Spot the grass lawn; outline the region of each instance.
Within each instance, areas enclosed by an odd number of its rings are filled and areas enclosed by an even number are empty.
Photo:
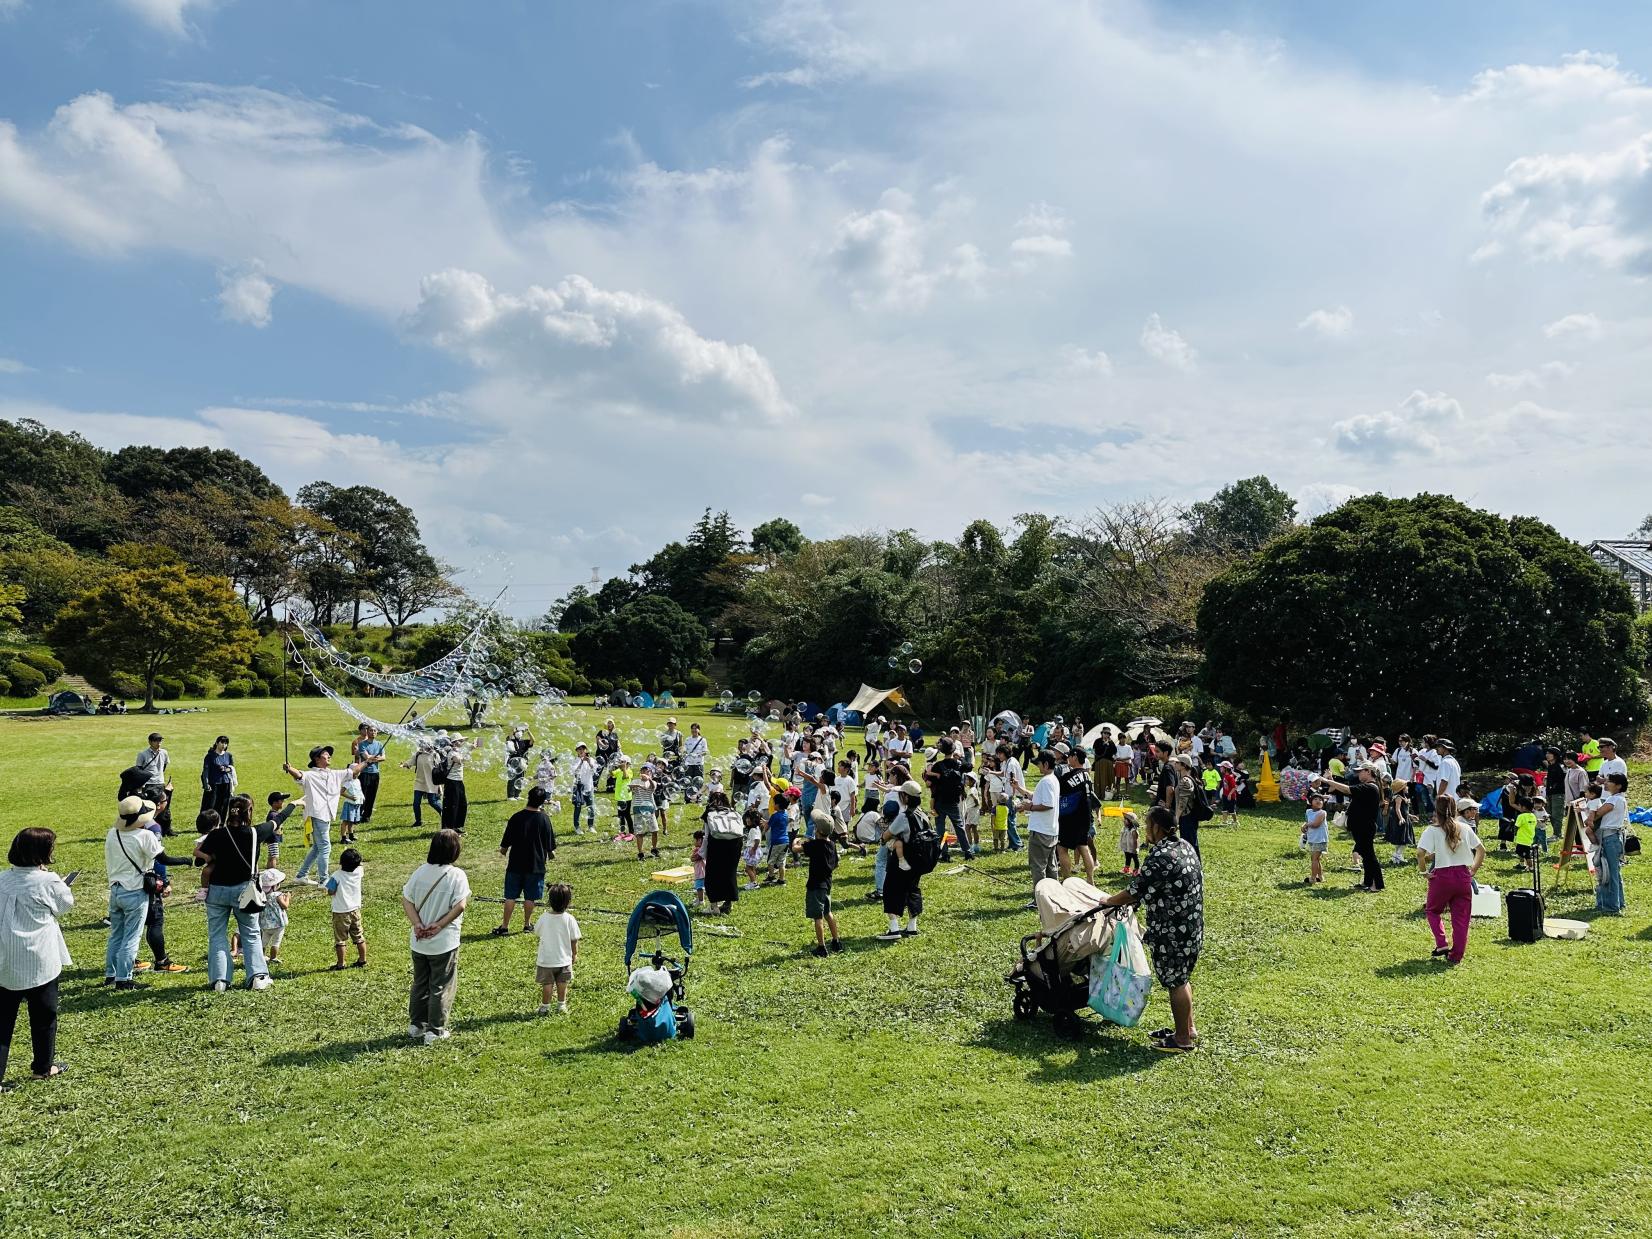
[[[627,846],[563,833],[552,877],[571,882],[585,936],[568,1017],[536,1018],[532,938],[489,939],[498,905],[476,902],[465,920],[453,1040],[427,1048],[406,1042],[407,932],[397,893],[425,846],[411,827],[410,776],[388,761],[378,815],[365,834],[369,970],[334,974],[325,895],[298,890],[275,989],[206,993],[204,918],[182,874],[166,920],[173,955],[196,969],[124,995],[101,989],[102,846],[117,779],[153,726],[166,733],[186,823],[201,753],[225,730],[254,801],[283,786],[279,702],[221,702],[200,715],[0,721],[5,831],[45,823],[60,832],[59,870],[86,869],[66,931],[77,966],[65,977],[60,1048],[72,1074],[0,1098],[0,1217],[6,1236],[73,1235],[758,1235],[1617,1235],[1652,1231],[1652,1171],[1641,1165],[1652,1100],[1643,1085],[1652,979],[1652,886],[1640,861],[1629,867],[1631,916],[1596,921],[1586,941],[1511,944],[1501,923],[1478,922],[1462,968],[1432,966],[1415,870],[1391,870],[1385,895],[1354,895],[1348,844],[1337,841],[1326,887],[1303,889],[1295,805],[1247,815],[1238,829],[1206,829],[1207,943],[1195,980],[1202,1049],[1182,1058],[1151,1053],[1143,1033],[1091,1023],[1077,1043],[1057,1040],[1046,1017],[1016,1023],[1004,981],[1018,936],[1035,928],[1021,856],[987,857],[978,873],[927,877],[923,937],[894,945],[871,941],[883,918],[866,900],[872,862],[846,858],[836,888],[850,950],[823,962],[808,958],[801,880],[743,897],[728,922],[738,936],[700,935],[688,984],[698,1038],[630,1053],[615,1048],[613,1028],[624,1008],[623,919],[647,881]],[[475,775],[464,865],[479,896],[501,892],[502,780]],[[322,740],[346,746],[351,723],[325,700],[292,703],[294,754]],[[677,716],[704,723],[720,758],[738,725],[692,704]],[[1550,901],[1551,915],[1575,915],[1592,904],[1586,875]],[[20,1026],[10,1075],[27,1078],[27,1040]],[[1169,1023],[1162,992],[1154,995],[1144,1027]],[[1511,861],[1493,859],[1492,882],[1518,885]],[[1649,799],[1645,767],[1637,769],[1630,803]],[[672,827],[673,858],[686,859],[687,828]],[[657,716],[621,712],[626,733]],[[289,832],[288,873],[303,853]]]

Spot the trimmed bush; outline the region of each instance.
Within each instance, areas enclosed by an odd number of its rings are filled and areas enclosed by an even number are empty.
[[[641,680],[633,677],[624,681],[622,687],[629,693],[635,694],[643,691],[643,685]]]
[[[6,697],[11,696],[11,681],[2,674],[0,674],[0,697]]]
[[[120,699],[143,698],[145,684],[134,676],[124,673],[115,673],[108,678],[106,687],[111,694]]]
[[[41,671],[18,658],[13,658],[0,669],[10,681],[12,695],[20,697],[31,697],[40,692],[46,684],[46,677]]]
[[[257,679],[249,682],[248,687],[248,696],[255,698],[267,698],[272,694],[269,684],[263,680]]]
[[[251,681],[244,679],[231,679],[223,685],[220,696],[227,699],[240,699],[247,698],[251,693]]]
[[[613,687],[612,682],[605,679],[593,679],[589,681],[589,691],[601,695],[605,695],[611,692]]]
[[[181,678],[170,676],[157,676],[154,682],[154,692],[156,699],[166,701],[176,701],[183,697],[185,689],[184,683]]]
[[[568,691],[575,695],[584,695],[593,691],[593,687],[590,681],[581,674],[575,673],[572,678]]]
[[[689,671],[686,677],[684,695],[692,697],[702,697],[708,694],[710,687],[710,680],[704,671],[696,669]]]
[[[687,685],[685,681],[676,681],[669,686],[670,690],[675,697],[680,698],[687,696]]]
[[[24,650],[17,655],[18,659],[40,671],[45,677],[47,683],[54,682],[64,674],[64,664],[50,653],[42,650]]]
[[[214,682],[204,677],[186,675],[181,678],[185,696],[194,699],[203,699],[211,696],[214,688]]]

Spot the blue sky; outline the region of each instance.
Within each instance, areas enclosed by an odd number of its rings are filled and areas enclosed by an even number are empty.
[[[218,443],[248,453],[291,491],[312,478],[383,485],[416,507],[431,545],[475,579],[518,581],[514,608],[530,612],[595,566],[614,573],[687,527],[703,505],[726,506],[746,525],[785,513],[815,536],[899,524],[944,537],[974,516],[1085,509],[1138,494],[1193,500],[1237,476],[1266,471],[1313,512],[1359,491],[1446,490],[1503,511],[1531,511],[1579,538],[1621,535],[1646,513],[1652,225],[1644,208],[1652,163],[1651,12],[1632,4],[1075,3],[641,0],[626,4],[257,3],[248,0],[0,0],[0,417],[33,416],[101,442]]]

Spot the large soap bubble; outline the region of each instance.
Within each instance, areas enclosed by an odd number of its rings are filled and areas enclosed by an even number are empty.
[[[922,661],[913,657],[908,664],[908,669],[911,674],[916,675],[922,672]]]
[[[730,703],[734,700],[734,696],[733,690],[723,689],[718,698],[725,703]]]
[[[762,695],[759,690],[753,689],[747,693],[747,700],[754,704],[759,703],[762,699]]]
[[[912,642],[907,641],[900,644],[900,653],[904,655],[911,655],[915,648]]]
[[[899,660],[898,656],[892,655],[888,658],[887,663],[888,667],[893,670],[899,668]]]

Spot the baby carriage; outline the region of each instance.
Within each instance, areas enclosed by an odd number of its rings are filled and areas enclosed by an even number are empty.
[[[1074,876],[1063,882],[1047,877],[1036,884],[1034,896],[1043,932],[1022,937],[1019,945],[1020,961],[1006,979],[1014,987],[1013,1012],[1017,1019],[1031,1019],[1040,1008],[1052,1014],[1058,1032],[1071,1036],[1081,1026],[1078,1013],[1089,1005],[1092,960],[1112,950],[1116,928],[1122,918],[1133,915],[1130,909],[1102,906],[1106,893]]]
[[[675,934],[682,947],[681,964],[656,946],[646,964],[630,972],[628,990],[636,1001],[633,1009],[620,1019],[617,1033],[619,1040],[647,1044],[678,1038],[691,1039],[694,1034],[694,1017],[685,1004],[684,982],[692,954],[692,929],[688,909],[674,892],[657,890],[644,895],[632,912],[626,932],[625,967],[630,969],[641,938],[658,939]]]

